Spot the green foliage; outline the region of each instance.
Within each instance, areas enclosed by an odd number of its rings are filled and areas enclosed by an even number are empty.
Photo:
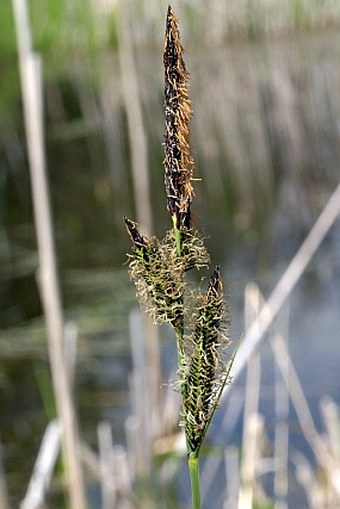
[[[0,40],[0,63],[1,69],[0,92],[0,126],[7,123],[15,110],[20,90],[17,63],[13,57],[16,55],[16,45],[17,45],[15,33],[13,13],[11,0],[4,0],[0,2],[0,17],[1,21]]]
[[[299,30],[307,28],[310,24],[310,20],[311,12],[308,8],[304,0],[294,0],[290,3],[290,7],[289,11],[288,16],[291,21],[293,27]]]
[[[0,58],[11,56],[16,52],[16,40],[14,26],[14,22],[12,8],[12,4],[11,0],[2,0],[0,3],[0,17],[1,21],[0,40]]]
[[[34,45],[35,49],[45,54],[62,54],[66,57],[71,47],[75,51],[83,47],[93,50],[102,48],[101,33],[101,24],[105,21],[108,36],[105,40],[105,47],[117,48],[117,12],[115,7],[107,14],[102,14],[94,2],[83,0],[79,2],[68,2],[64,0],[28,0]],[[234,0],[226,15],[224,36],[235,36],[247,34],[251,38],[259,33],[273,32],[272,26],[280,25],[284,29],[298,29],[310,26],[313,19],[313,27],[326,22],[339,23],[340,9],[335,0],[325,0],[321,2],[314,0],[290,0],[283,6],[277,5],[260,0],[254,0],[246,2],[239,1],[239,7]],[[16,53],[16,41],[11,0],[1,0],[0,5],[0,16],[2,27],[0,34],[0,58]],[[202,38],[201,25],[206,22],[205,14],[208,7],[207,2],[200,2],[184,5],[181,19],[184,25],[194,34]],[[136,0],[132,2],[135,19],[133,23],[137,26],[149,27],[149,31],[143,29],[143,39],[147,43],[154,39],[154,23],[147,22],[151,15],[154,20],[160,11],[158,7],[151,13],[149,4],[145,2]],[[219,14],[210,11],[212,19]]]
[[[47,364],[44,362],[35,362],[33,366],[34,373],[41,398],[47,419],[50,420],[56,418],[56,410],[55,406],[53,389],[51,380],[51,376]]]
[[[19,72],[17,67],[7,61],[3,64],[2,68],[0,84],[0,129],[4,126],[6,127],[8,122],[13,120],[16,114],[19,110],[19,101],[20,89]]]
[[[260,504],[254,504],[254,509],[272,509],[276,506],[275,505],[273,500],[267,500]]]
[[[43,3],[39,0],[30,0],[30,15],[33,41],[33,45],[36,51],[43,53],[54,52],[59,49],[62,42],[63,28],[66,2],[63,0],[47,0]]]

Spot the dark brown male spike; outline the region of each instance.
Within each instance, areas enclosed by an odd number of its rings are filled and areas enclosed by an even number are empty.
[[[191,230],[191,203],[194,192],[191,183],[193,173],[194,163],[191,153],[189,123],[192,115],[191,102],[188,95],[189,77],[183,57],[184,51],[180,42],[180,36],[178,26],[178,21],[170,5],[167,12],[163,59],[165,75],[164,79],[165,115],[165,133],[164,152],[165,184],[167,199],[167,208],[171,215],[174,226],[178,231]]]

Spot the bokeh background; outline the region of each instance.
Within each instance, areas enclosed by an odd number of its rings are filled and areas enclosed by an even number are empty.
[[[46,153],[56,245],[65,317],[79,326],[76,371],[76,402],[82,436],[96,450],[96,424],[105,417],[111,423],[115,443],[126,444],[124,421],[131,412],[128,377],[131,368],[129,314],[136,305],[133,287],[124,264],[130,245],[122,220],[123,216],[139,219],[142,231],[162,236],[171,225],[165,207],[162,162],[163,125],[162,54],[166,2],[153,0],[28,0],[34,47],[43,59]],[[195,224],[205,237],[214,264],[219,262],[229,291],[233,336],[237,340],[243,330],[243,291],[248,282],[255,281],[267,297],[327,202],[339,181],[340,151],[340,3],[333,0],[210,0],[175,0],[172,6],[179,17],[186,62],[191,76],[190,94],[193,102],[192,145],[196,166]],[[10,0],[0,2],[0,328],[0,428],[2,448],[2,464],[11,506],[15,508],[24,496],[44,429],[55,413],[48,363],[46,332],[36,279],[38,263],[21,96],[13,10]],[[318,404],[326,394],[339,404],[340,302],[340,229],[337,221],[317,253],[290,299],[289,339],[293,361],[301,379],[319,431],[323,430]],[[261,405],[269,437],[274,430],[272,373],[274,361],[265,347]],[[170,332],[160,332],[165,383],[176,361]],[[293,447],[312,459],[293,410],[289,415]],[[309,507],[306,495],[292,472],[291,509]],[[241,417],[229,437],[218,438],[240,446]],[[186,507],[185,488],[179,487],[178,504],[161,507]],[[242,380],[231,389],[242,398]],[[211,507],[224,507],[220,497]]]

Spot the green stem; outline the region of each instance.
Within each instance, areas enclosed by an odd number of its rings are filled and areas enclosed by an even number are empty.
[[[177,227],[177,217],[178,216],[174,215],[172,217],[173,226],[175,237],[177,254],[180,256],[181,254],[181,232]]]
[[[192,509],[201,509],[200,479],[199,474],[199,451],[198,451],[188,453],[188,464],[190,479],[192,502]],[[184,320],[182,326],[176,330],[177,342],[178,365],[180,370],[181,384],[181,390],[182,402],[185,401],[187,396],[185,380],[182,378],[186,360],[185,357],[185,353],[183,349],[184,331]],[[182,253],[182,243],[181,232],[177,227],[177,218],[175,214],[172,217],[177,253],[180,257]]]
[[[200,452],[197,451],[189,453],[188,458],[188,463],[190,479],[191,490],[192,500],[192,509],[201,509],[201,499],[200,488],[199,465],[199,453]]]
[[[179,371],[180,387],[181,392],[182,402],[186,400],[186,388],[184,376],[185,368],[185,352],[183,348],[184,332],[183,326],[182,328],[176,330],[177,357],[177,363]]]

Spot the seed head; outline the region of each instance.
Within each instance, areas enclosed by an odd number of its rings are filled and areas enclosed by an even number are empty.
[[[167,208],[171,215],[176,228],[180,231],[191,228],[191,203],[194,192],[191,183],[193,173],[194,163],[191,153],[189,123],[192,115],[191,102],[188,95],[189,77],[183,57],[184,51],[180,42],[180,36],[178,26],[178,21],[169,5],[167,15],[163,57],[165,76],[164,84],[165,110],[165,133],[164,152],[165,184],[167,199]]]
[[[184,390],[185,398],[182,402],[182,408],[183,422],[188,446],[191,452],[197,451],[200,447],[209,423],[218,401],[221,385],[225,383],[225,369],[226,363],[225,352],[230,344],[227,326],[228,318],[223,296],[223,285],[219,267],[216,267],[211,277],[206,294],[202,296],[196,315],[196,322],[192,338],[192,348],[187,363],[189,367],[184,380]]]

